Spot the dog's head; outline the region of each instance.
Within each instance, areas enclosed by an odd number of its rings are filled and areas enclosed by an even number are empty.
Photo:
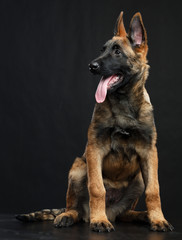
[[[123,22],[123,12],[121,12],[117,22],[116,31],[114,37],[110,40],[105,43],[101,51],[101,55],[89,64],[89,70],[94,74],[98,74],[102,76],[101,80],[98,86],[95,96],[98,103],[100,103],[104,101],[106,97],[107,93],[113,93],[119,89],[124,88],[129,83],[131,83],[135,76],[141,72],[141,68],[147,63],[146,57],[148,49],[147,40],[147,36],[145,28],[143,24],[142,18],[140,13],[136,13],[133,17],[131,21],[129,31],[127,35]]]

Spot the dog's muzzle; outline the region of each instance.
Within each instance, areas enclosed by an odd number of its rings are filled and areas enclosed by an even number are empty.
[[[88,66],[89,66],[89,69],[92,73],[97,74],[98,74],[100,70],[100,66],[98,62],[94,61],[95,62],[91,62]]]

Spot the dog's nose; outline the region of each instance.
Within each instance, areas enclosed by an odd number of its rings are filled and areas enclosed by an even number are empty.
[[[98,62],[91,62],[89,65],[89,70],[94,73],[95,72],[97,72],[99,70],[100,66]]]

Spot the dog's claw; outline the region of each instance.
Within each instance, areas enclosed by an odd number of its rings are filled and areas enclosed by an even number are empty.
[[[63,216],[61,217],[60,217],[56,219],[55,218],[54,225],[57,229],[58,228],[64,227],[68,227],[74,224],[74,221],[72,217],[70,216]]]
[[[151,230],[154,231],[159,231],[163,232],[172,231],[174,230],[174,228],[170,223],[165,220],[166,221],[162,221],[157,223],[151,223]]]
[[[94,222],[90,224],[90,227],[92,231],[99,232],[99,233],[106,232],[110,232],[115,230],[112,224],[108,221],[97,221],[99,222]]]

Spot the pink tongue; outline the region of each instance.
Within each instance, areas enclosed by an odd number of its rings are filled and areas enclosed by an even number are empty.
[[[101,79],[98,86],[96,91],[95,96],[97,102],[100,103],[104,102],[105,99],[107,94],[107,86],[109,82],[113,77],[114,76],[111,76],[105,79],[101,78]]]

